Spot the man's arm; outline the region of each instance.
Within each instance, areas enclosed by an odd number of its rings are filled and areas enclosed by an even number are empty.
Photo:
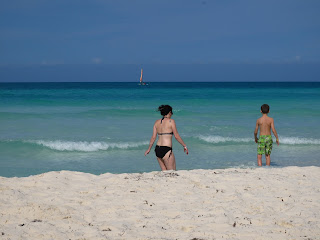
[[[258,140],[257,136],[259,127],[258,120],[256,121],[256,125],[254,133],[255,142],[256,142],[257,144]]]
[[[278,146],[279,144],[279,140],[276,129],[275,130],[274,121],[272,118],[271,124],[271,128],[273,133],[276,138],[276,142]]]

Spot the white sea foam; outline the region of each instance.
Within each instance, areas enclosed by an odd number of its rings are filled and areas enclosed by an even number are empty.
[[[29,142],[44,146],[54,150],[63,151],[77,151],[90,152],[102,150],[115,149],[124,149],[140,147],[141,146],[146,145],[149,143],[147,141],[141,142],[134,142],[114,143],[98,142],[76,141],[78,142],[68,141],[62,141],[58,140],[54,141],[34,140],[36,141],[27,141]]]
[[[305,138],[291,137],[279,137],[279,139],[280,143],[292,145],[297,144],[308,144],[319,145],[320,143],[320,139]]]
[[[231,137],[213,136],[205,136],[201,135],[197,137],[200,139],[206,142],[213,143],[217,143],[234,142],[249,142],[253,141],[252,139],[248,138],[235,138]]]
[[[215,136],[217,135],[209,136],[205,136],[202,135],[198,136],[199,139],[209,143],[224,143],[228,142],[243,143],[247,143],[254,142],[254,138],[239,138],[229,137]],[[293,137],[279,137],[280,144],[297,145],[306,144],[319,145],[320,143],[320,139],[305,138]],[[272,140],[275,142],[275,139]]]

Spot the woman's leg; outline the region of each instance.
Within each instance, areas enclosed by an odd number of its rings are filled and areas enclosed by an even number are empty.
[[[173,169],[176,170],[176,164],[175,157],[172,151],[171,157],[173,157]]]
[[[167,170],[165,165],[163,159],[159,158],[156,159],[158,160],[161,170],[163,171]]]
[[[176,166],[175,157],[172,151],[172,150],[167,152],[163,159],[164,161],[165,167],[166,165],[166,170],[176,170]]]

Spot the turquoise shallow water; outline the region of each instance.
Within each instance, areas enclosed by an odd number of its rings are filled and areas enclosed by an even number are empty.
[[[280,137],[280,146],[274,146],[271,156],[272,167],[297,166],[320,166],[318,151],[320,144],[320,104],[320,83],[181,83],[151,83],[147,86],[140,86],[135,83],[0,83],[0,177],[27,176],[49,171],[62,170],[82,171],[97,174],[106,173],[140,172],[160,170],[153,152],[143,157],[151,136],[154,121],[161,116],[156,110],[160,104],[170,104],[174,111],[173,117],[177,123],[178,131],[188,146],[190,154],[186,157],[180,144],[174,140],[173,146],[176,157],[178,169],[205,169],[239,167],[256,167],[256,146],[253,137],[256,119],[260,117],[260,106],[265,103],[270,104],[270,116],[274,118],[276,128]]]

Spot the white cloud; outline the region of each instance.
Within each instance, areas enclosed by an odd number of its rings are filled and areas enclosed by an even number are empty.
[[[96,64],[100,64],[102,61],[102,59],[97,57],[96,57],[92,59],[92,62]]]

